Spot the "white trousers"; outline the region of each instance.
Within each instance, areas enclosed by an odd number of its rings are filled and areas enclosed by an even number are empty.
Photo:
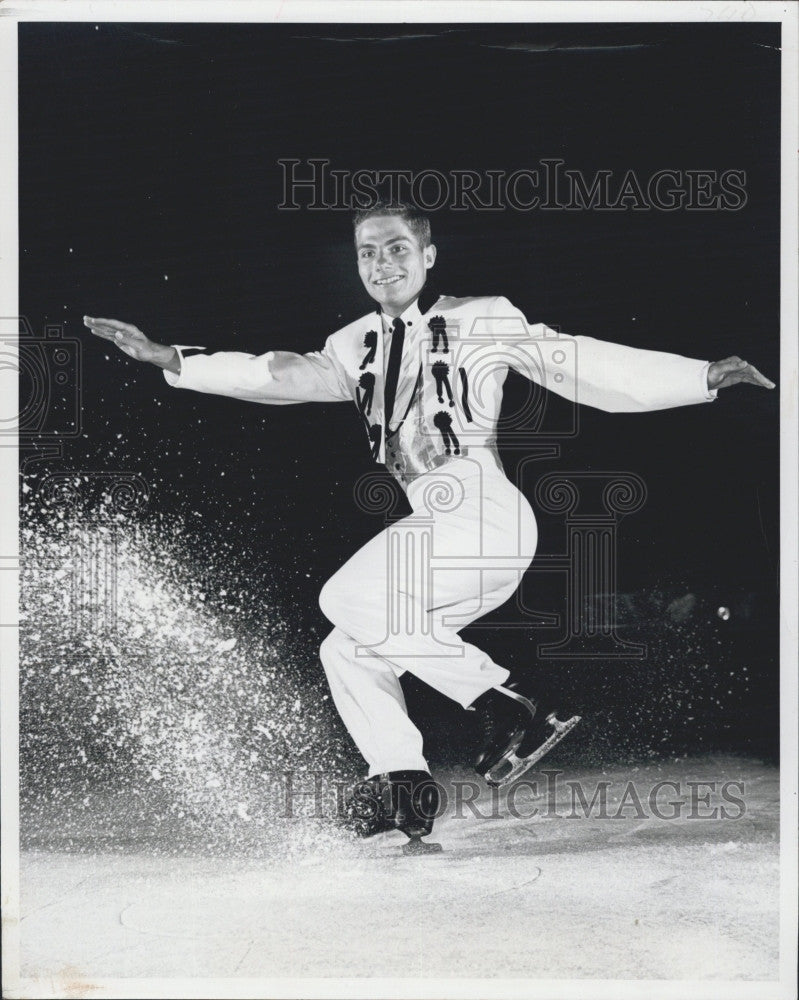
[[[337,710],[369,768],[369,776],[395,770],[429,770],[423,755],[423,736],[409,718],[398,678],[406,670],[466,708],[485,691],[507,681],[510,673],[474,645],[464,642],[457,634],[463,627],[504,603],[514,593],[536,550],[537,534],[536,520],[526,499],[491,462],[468,458],[457,458],[414,481],[407,494],[413,513],[392,525],[364,545],[324,586],[319,599],[322,611],[335,627],[321,645],[320,656]]]

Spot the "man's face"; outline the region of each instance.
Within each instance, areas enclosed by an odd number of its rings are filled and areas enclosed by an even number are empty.
[[[392,317],[399,316],[419,294],[425,282],[428,270],[433,266],[436,256],[436,246],[421,247],[405,221],[395,216],[376,216],[361,223],[356,233],[356,248],[359,273],[368,294],[379,303],[385,312]]]

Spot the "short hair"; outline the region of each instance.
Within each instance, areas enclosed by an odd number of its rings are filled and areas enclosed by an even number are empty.
[[[406,203],[379,201],[368,208],[357,211],[353,217],[353,233],[357,236],[358,227],[370,218],[386,216],[396,216],[403,220],[416,238],[422,248],[429,246],[432,241],[430,220],[428,216],[412,203]]]

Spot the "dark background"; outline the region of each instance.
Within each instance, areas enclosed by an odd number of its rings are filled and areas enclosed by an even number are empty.
[[[357,276],[347,212],[281,211],[281,158],[329,157],[335,169],[515,169],[557,156],[589,177],[599,168],[646,178],[660,169],[744,170],[748,199],[741,211],[438,212],[433,216],[437,287],[453,295],[505,295],[531,319],[569,332],[711,360],[738,353],[779,383],[779,27],[772,25],[232,25],[20,23],[20,304],[34,331],[56,322],[82,343],[82,436],[65,442],[61,459],[28,466],[33,497],[44,473],[61,469],[138,471],[152,486],[147,518],[183,518],[186,542],[198,553],[224,543],[256,604],[262,585],[275,589],[306,661],[304,682],[311,697],[325,688],[315,650],[328,627],[315,601],[322,584],[384,522],[357,509],[352,486],[372,467],[354,405],[267,407],[170,390],[158,372],[139,366],[82,330],[83,313],[132,321],[155,340],[252,351],[320,349],[327,335],[371,308]],[[579,437],[565,442],[558,460],[538,463],[541,474],[558,469],[630,470],[647,483],[647,505],[621,522],[618,568],[620,634],[650,646],[646,660],[541,665],[590,718],[569,753],[601,757],[710,748],[776,754],[778,669],[778,394],[745,386],[725,391],[716,403],[656,413],[615,415],[582,408]],[[459,710],[412,679],[407,683],[410,708],[424,727],[433,761],[469,754]],[[556,639],[553,629],[491,629],[488,618],[467,632],[509,668],[529,668],[538,643]],[[532,572],[523,586],[527,602],[549,612],[563,611],[563,583]],[[560,521],[541,515],[541,553],[561,551],[564,539]],[[520,453],[503,446],[506,469],[513,479]],[[498,616],[525,624],[524,614],[511,602]],[[524,388],[513,375],[508,383],[509,406]],[[732,610],[726,623],[715,612],[722,604]]]

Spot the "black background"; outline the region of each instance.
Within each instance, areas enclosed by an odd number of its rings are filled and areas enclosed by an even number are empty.
[[[354,405],[267,407],[170,390],[158,372],[140,366],[82,330],[83,313],[133,321],[155,340],[252,351],[320,349],[327,335],[371,308],[356,273],[348,212],[281,211],[282,158],[328,157],[334,169],[516,169],[556,156],[589,177],[602,168],[646,178],[660,169],[745,170],[748,201],[740,211],[436,212],[433,218],[437,287],[453,295],[505,295],[531,319],[569,332],[711,360],[738,353],[779,383],[779,26],[769,25],[231,25],[28,23],[20,24],[20,304],[35,331],[55,322],[82,342],[83,436],[65,443],[62,460],[36,469],[136,470],[151,485],[150,515],[183,514],[197,548],[228,539],[257,599],[259,580],[274,583],[308,653],[310,688],[325,687],[315,648],[328,627],[315,601],[322,583],[383,521],[356,508],[352,486],[371,466]],[[640,750],[711,746],[775,753],[778,662],[778,393],[745,386],[723,392],[716,403],[655,413],[616,415],[582,408],[579,437],[564,443],[559,460],[540,462],[541,474],[557,469],[630,470],[647,483],[647,505],[620,524],[619,589],[629,597],[620,613],[622,635],[651,644],[646,661],[543,665],[593,719],[593,732],[610,734],[604,753],[630,744]],[[451,728],[457,713],[442,697],[409,680],[409,704],[425,729],[433,758],[464,752]],[[491,630],[489,619],[468,631],[509,668],[529,667],[537,644],[556,636],[540,629]],[[524,592],[541,610],[563,610],[564,591],[547,576],[530,574]],[[563,547],[562,525],[541,516],[541,553]],[[697,600],[689,620],[678,624],[666,613],[670,602],[690,592]],[[697,698],[694,724],[681,723],[675,695]],[[520,454],[505,446],[502,456],[512,479]],[[500,617],[525,622],[521,610],[509,604]],[[508,403],[524,389],[511,376]],[[715,615],[722,604],[733,611],[728,623]]]

